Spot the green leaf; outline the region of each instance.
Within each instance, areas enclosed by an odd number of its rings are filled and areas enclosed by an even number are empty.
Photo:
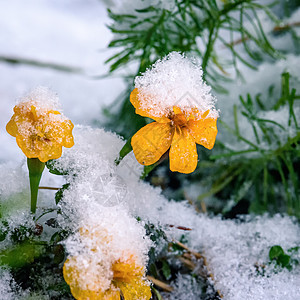
[[[45,246],[38,245],[28,242],[24,242],[24,243],[17,245],[19,246],[12,247],[8,249],[2,250],[0,253],[0,264],[9,266],[13,268],[18,268],[22,267],[27,264],[31,264],[34,260],[34,259],[38,257],[43,253],[44,247]]]
[[[9,231],[9,229],[8,222],[4,220],[0,223],[2,223],[0,226],[1,226],[0,233],[0,242],[4,241]]]
[[[51,243],[57,244],[63,240],[67,238],[70,233],[70,232],[66,230],[62,230],[58,232],[55,232],[52,236],[50,240]]]
[[[118,166],[120,162],[121,162],[124,157],[132,151],[131,138],[127,140],[127,141],[121,150],[119,154],[119,156],[115,161],[116,166],[117,164]]]
[[[270,247],[269,256],[270,260],[275,260],[273,259],[277,260],[280,255],[284,255],[284,252],[281,246],[277,245]]]
[[[156,289],[152,286],[151,285],[151,289],[153,293],[154,293],[158,300],[163,300],[162,296],[161,295],[157,289]]]
[[[288,266],[290,262],[291,257],[289,255],[285,254],[281,254],[281,256],[280,254],[277,260],[277,263],[282,267],[288,267]]]
[[[67,175],[68,173],[68,171],[59,169],[55,166],[56,160],[50,160],[46,162],[46,166],[51,174],[58,175]]]
[[[56,205],[59,203],[63,196],[64,191],[69,188],[70,184],[71,183],[67,183],[63,185],[62,188],[59,189],[55,194],[55,199]]]
[[[287,252],[292,253],[298,253],[298,252],[300,249],[300,247],[298,246],[290,248],[287,250]]]
[[[145,179],[151,171],[155,169],[155,167],[160,163],[158,162],[157,162],[153,164],[148,166],[144,166],[144,169],[142,174],[140,178],[141,179]]]
[[[169,280],[170,279],[172,274],[171,275],[171,270],[169,265],[167,261],[165,260],[163,260],[162,263],[162,271],[164,276],[166,280]]]

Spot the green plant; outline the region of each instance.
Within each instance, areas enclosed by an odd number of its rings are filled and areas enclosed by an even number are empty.
[[[274,212],[286,212],[290,214],[300,216],[299,179],[300,130],[295,111],[295,101],[300,99],[294,88],[290,88],[288,73],[282,73],[281,97],[275,101],[271,109],[267,109],[258,95],[254,99],[248,94],[246,99],[240,97],[241,104],[239,108],[235,105],[234,110],[235,128],[230,127],[225,121],[220,121],[221,125],[229,131],[236,139],[242,150],[232,150],[230,146],[219,143],[219,153],[210,157],[213,163],[209,164],[210,172],[213,183],[209,191],[199,196],[199,202],[206,197],[217,194],[221,198],[233,198],[235,204],[244,199],[250,200],[250,211],[260,213],[265,211]],[[253,140],[249,139],[249,133],[245,134],[239,128],[238,112],[242,115],[253,132]],[[286,113],[286,121],[279,123],[274,121],[274,117]],[[270,119],[270,112],[274,116]]]
[[[118,124],[109,121],[106,125],[127,138],[145,124],[145,120],[134,114],[134,110],[128,100],[134,77],[145,70],[158,59],[173,51],[179,51],[191,54],[201,60],[205,79],[216,90],[226,92],[224,85],[231,77],[229,73],[233,67],[236,76],[242,76],[239,67],[239,62],[251,68],[255,69],[258,62],[262,60],[267,55],[273,58],[277,58],[281,56],[271,45],[261,22],[261,15],[267,16],[276,26],[280,26],[279,21],[268,6],[263,5],[251,0],[239,0],[225,1],[221,6],[217,1],[175,0],[172,7],[167,7],[162,4],[155,6],[149,6],[143,9],[137,9],[127,14],[119,14],[109,10],[109,15],[113,22],[109,27],[115,37],[108,46],[119,50],[105,62],[110,64],[110,73],[123,69],[130,64],[137,64],[137,70],[124,76],[128,83],[128,88],[112,106],[105,109],[106,115],[114,119],[118,118]],[[119,102],[117,115],[113,114],[113,107]],[[222,53],[226,52],[227,48],[226,60],[222,57]]]

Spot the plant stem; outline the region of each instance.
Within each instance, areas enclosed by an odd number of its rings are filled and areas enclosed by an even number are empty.
[[[41,162],[38,158],[27,158],[27,164],[29,172],[30,185],[31,197],[31,211],[34,215],[36,211],[38,193],[39,185],[43,171],[45,167],[45,163]]]

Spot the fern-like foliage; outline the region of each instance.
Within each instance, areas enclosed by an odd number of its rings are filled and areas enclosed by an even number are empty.
[[[167,8],[163,5],[153,6],[135,10],[134,14],[122,15],[109,11],[109,15],[114,22],[109,28],[117,36],[109,45],[109,47],[120,48],[118,52],[106,61],[112,64],[109,70],[113,71],[133,62],[137,62],[139,66],[137,73],[142,72],[158,59],[173,51],[191,52],[201,59],[204,72],[207,80],[213,84],[220,76],[228,75],[225,68],[234,66],[238,74],[237,59],[251,68],[255,68],[253,61],[261,60],[263,53],[275,57],[279,55],[269,42],[261,22],[262,17],[268,17],[274,25],[279,25],[279,21],[272,13],[268,6],[261,5],[252,0],[240,0],[224,1],[222,6],[219,1],[195,0],[174,0],[174,4]],[[220,49],[224,48],[228,49],[231,55],[224,63],[217,54],[216,44]],[[243,56],[235,50],[236,44],[242,44],[246,54]],[[249,42],[253,42],[257,48],[250,48]]]
[[[133,78],[144,71],[158,59],[163,57],[172,51],[180,51],[199,58],[202,63],[205,79],[216,90],[220,92],[226,92],[226,83],[230,78],[243,77],[240,68],[243,64],[255,70],[259,62],[267,57],[275,59],[282,55],[273,48],[269,41],[261,21],[267,18],[272,28],[281,28],[281,23],[272,12],[269,6],[262,5],[253,0],[228,0],[224,1],[206,0],[175,0],[162,2],[155,6],[151,6],[151,2],[139,1],[148,7],[137,9],[125,14],[118,14],[109,9],[109,15],[113,22],[108,26],[114,34],[114,38],[109,45],[110,48],[116,48],[116,53],[106,61],[110,66],[110,73],[121,70],[128,83],[128,88],[112,106],[106,108],[105,112],[108,117],[112,117],[119,120],[118,124],[108,121],[107,126],[127,138],[145,124],[145,120],[134,114],[134,110],[128,101],[130,92],[133,87]],[[124,75],[124,70],[128,70],[130,65],[134,67]],[[115,107],[118,107],[118,112],[114,111]]]
[[[300,171],[300,137],[299,116],[300,112],[298,103],[300,96],[294,88],[290,88],[289,79],[289,73],[282,73],[282,81],[281,96],[270,109],[266,108],[261,98],[257,95],[254,99],[249,93],[246,98],[240,97],[241,106],[234,106],[235,124],[234,129],[224,121],[220,123],[244,146],[242,150],[233,150],[229,145],[219,144],[220,153],[209,158],[214,162],[209,165],[210,181],[213,177],[213,184],[208,192],[200,195],[198,198],[199,202],[209,196],[216,195],[224,199],[233,199],[235,204],[244,199],[250,202],[250,211],[258,213],[266,211],[273,212],[285,212],[300,217],[300,187],[299,183]],[[239,127],[238,113],[246,118],[246,122],[253,132],[253,139],[249,139],[249,133],[243,134]]]

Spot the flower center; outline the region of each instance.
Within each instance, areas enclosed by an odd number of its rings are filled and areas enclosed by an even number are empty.
[[[173,114],[170,118],[172,122],[172,124],[173,126],[184,127],[187,125],[187,120],[185,115],[183,114]]]

